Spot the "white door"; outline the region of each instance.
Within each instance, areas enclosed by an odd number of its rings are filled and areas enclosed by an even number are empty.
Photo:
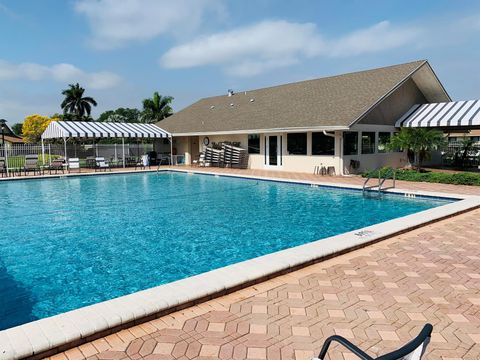
[[[265,165],[268,166],[275,167],[282,166],[282,135],[265,135],[265,141],[264,145],[265,147],[264,151],[265,157]]]

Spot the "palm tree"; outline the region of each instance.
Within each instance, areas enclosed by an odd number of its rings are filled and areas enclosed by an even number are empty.
[[[170,105],[174,98],[170,96],[161,96],[158,92],[154,92],[154,93],[152,98],[144,99],[143,103],[142,122],[147,123],[152,123],[160,121],[164,119],[173,114],[173,110]]]
[[[74,84],[69,84],[69,88],[62,91],[62,93],[65,97],[61,105],[65,115],[65,120],[69,119],[78,120],[84,120],[89,121],[90,117],[92,106],[97,106],[97,102],[91,97],[84,97],[85,89],[81,87],[78,83]]]
[[[446,138],[442,132],[434,129],[420,128],[402,128],[399,133],[392,137],[387,145],[390,150],[400,149],[406,151],[410,164],[416,166],[419,171],[421,168],[422,162],[429,157],[431,151],[440,149],[447,144]]]

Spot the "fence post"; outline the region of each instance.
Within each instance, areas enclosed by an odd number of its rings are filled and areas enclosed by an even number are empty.
[[[9,143],[3,143],[3,147],[5,158],[6,167],[7,179],[9,176],[9,168],[8,157],[8,153],[7,144]]]

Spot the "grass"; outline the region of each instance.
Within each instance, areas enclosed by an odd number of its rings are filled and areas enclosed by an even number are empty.
[[[18,168],[23,168],[25,163],[25,158],[24,154],[19,156],[9,156],[8,159],[8,165],[9,169]],[[48,154],[45,154],[45,163],[42,162],[42,154],[39,154],[39,165],[41,166],[45,164],[49,164],[51,158],[52,160],[60,157],[62,156],[54,155],[49,156]]]
[[[396,171],[396,179],[399,180],[419,182],[439,183],[446,184],[480,186],[480,173],[463,172],[455,173],[447,173],[427,171],[420,171],[403,169]],[[382,176],[387,172],[389,168],[381,168],[383,169],[366,172],[361,175],[364,177],[370,176],[379,178],[378,177],[379,170]],[[387,178],[393,178],[390,174]]]

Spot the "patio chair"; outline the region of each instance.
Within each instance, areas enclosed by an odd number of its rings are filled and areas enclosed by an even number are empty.
[[[45,168],[50,171],[49,172],[51,175],[53,170],[54,170],[56,175],[60,170],[63,174],[65,170],[64,164],[65,166],[65,160],[62,158],[57,158],[59,159],[54,159],[50,164],[50,165]]]
[[[68,172],[71,172],[71,170],[78,170],[79,174],[81,171],[79,158],[69,158],[68,161]]]
[[[6,163],[4,158],[0,158],[0,171],[1,177],[4,177],[4,173],[6,177],[7,174]]]
[[[160,155],[157,159],[158,161],[158,165],[171,165],[171,160],[170,155]]]
[[[418,336],[397,350],[381,356],[374,358],[370,356],[346,339],[340,336],[336,335],[329,337],[325,342],[318,357],[311,360],[324,360],[330,345],[333,341],[338,342],[349,350],[359,358],[363,360],[420,360],[424,354],[430,339],[433,328],[431,324],[426,324],[421,331]]]
[[[96,164],[95,169],[95,171],[100,170],[105,170],[103,171],[110,170],[111,170],[109,164],[105,159],[104,157],[96,157],[95,160]]]
[[[23,170],[26,176],[28,172],[33,172],[34,175],[36,175],[37,171],[40,175],[41,173],[41,169],[38,162],[38,155],[26,155],[25,158],[25,162]]]
[[[88,168],[95,169],[96,167],[96,158],[91,156],[88,156],[86,159],[86,167]]]

